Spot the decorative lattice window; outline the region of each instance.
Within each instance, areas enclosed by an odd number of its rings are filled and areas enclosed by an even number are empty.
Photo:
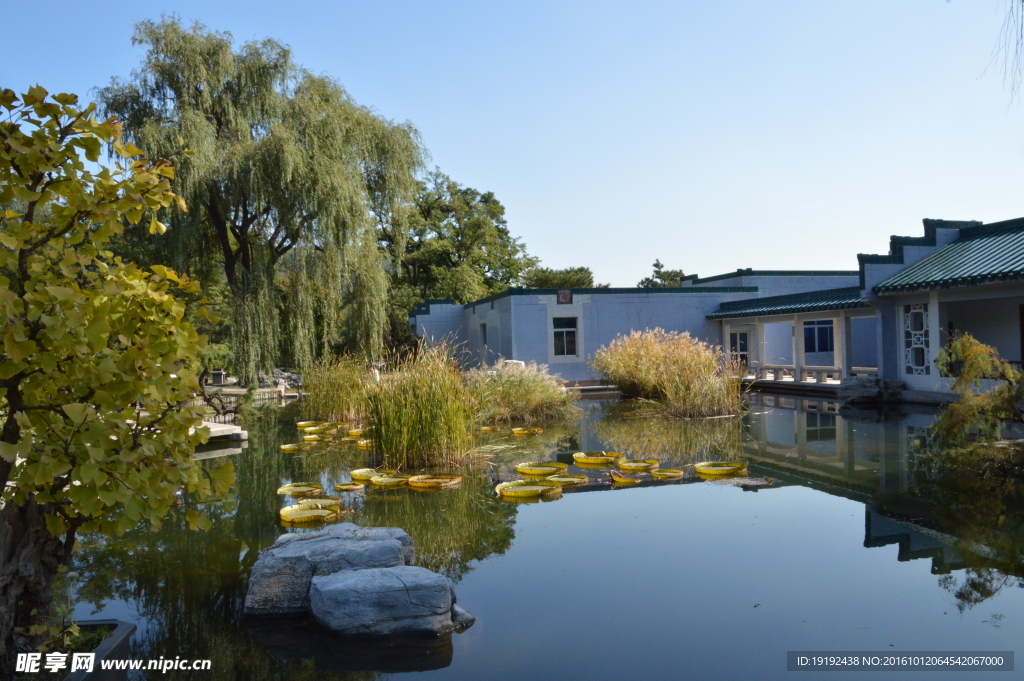
[[[905,373],[913,375],[930,375],[930,341],[928,327],[928,304],[915,304],[913,305],[904,305],[904,345]]]

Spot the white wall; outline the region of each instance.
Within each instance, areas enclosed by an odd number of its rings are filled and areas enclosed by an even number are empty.
[[[951,323],[957,331],[967,332],[983,343],[994,346],[1003,358],[1012,361],[1021,361],[1020,305],[1024,303],[1024,297],[1016,297],[942,303],[943,323],[943,341]]]
[[[793,326],[790,321],[767,323],[763,325],[765,354],[763,363],[770,365],[793,365]]]
[[[621,335],[627,335],[633,330],[660,328],[670,331],[688,332],[696,338],[721,346],[721,322],[706,320],[706,315],[717,310],[723,301],[749,299],[752,293],[652,293],[639,291],[635,293],[596,293],[574,295],[573,305],[558,305],[554,295],[512,295],[516,355],[514,359],[550,365],[552,372],[560,374],[565,381],[588,381],[600,378],[589,366],[596,351]],[[577,316],[577,341],[578,355],[574,357],[554,356],[552,318]]]
[[[854,317],[849,320],[850,328],[850,354],[853,367],[878,367],[877,336],[876,332],[877,326],[877,321],[875,317]]]

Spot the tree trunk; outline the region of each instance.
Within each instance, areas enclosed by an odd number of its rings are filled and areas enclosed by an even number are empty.
[[[52,536],[46,526],[44,517],[47,507],[31,499],[25,506],[16,506],[8,502],[0,512],[0,678],[10,678],[14,670],[14,663],[18,652],[33,652],[42,643],[43,635],[29,635],[28,628],[48,615],[53,596],[55,578],[59,567],[68,561],[74,541],[74,529],[70,530],[63,540]]]

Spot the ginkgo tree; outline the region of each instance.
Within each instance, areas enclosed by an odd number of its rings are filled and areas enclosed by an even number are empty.
[[[3,507],[0,511],[0,650],[7,672],[15,653],[37,647],[53,593],[54,578],[70,558],[77,532],[100,532],[115,536],[146,521],[156,528],[183,492],[200,499],[226,493],[234,483],[234,469],[228,464],[209,470],[191,458],[195,447],[208,437],[197,409],[188,406],[199,388],[192,361],[205,341],[185,319],[187,300],[195,299],[196,283],[157,265],[147,271],[113,256],[104,246],[127,223],[146,223],[154,234],[165,230],[155,212],[174,203],[183,211],[185,203],[169,189],[175,171],[169,160],[148,160],[137,147],[124,143],[117,119],[96,120],[93,104],[80,109],[76,95],[50,95],[38,85],[19,97],[11,90],[0,91],[0,418],[0,479]],[[209,526],[199,511],[188,511],[188,522],[193,528]],[[98,164],[105,144],[115,153],[112,168]]]

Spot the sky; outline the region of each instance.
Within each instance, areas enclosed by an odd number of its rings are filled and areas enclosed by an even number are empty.
[[[291,46],[297,63],[341,82],[356,100],[390,120],[413,122],[430,154],[430,162],[462,184],[495,194],[505,207],[509,229],[548,267],[590,266],[599,282],[633,287],[658,258],[669,267],[705,277],[746,267],[758,269],[857,269],[856,253],[885,253],[890,235],[922,235],[921,218],[1000,220],[1024,216],[1024,111],[1005,84],[997,51],[1008,0],[835,0],[620,2],[416,2],[412,0],[334,1],[69,1],[7,5],[0,86],[21,92],[31,85],[86,95],[115,76],[126,77],[138,66],[142,50],[130,44],[134,22],[171,13],[232,34],[238,43],[269,36]]]

